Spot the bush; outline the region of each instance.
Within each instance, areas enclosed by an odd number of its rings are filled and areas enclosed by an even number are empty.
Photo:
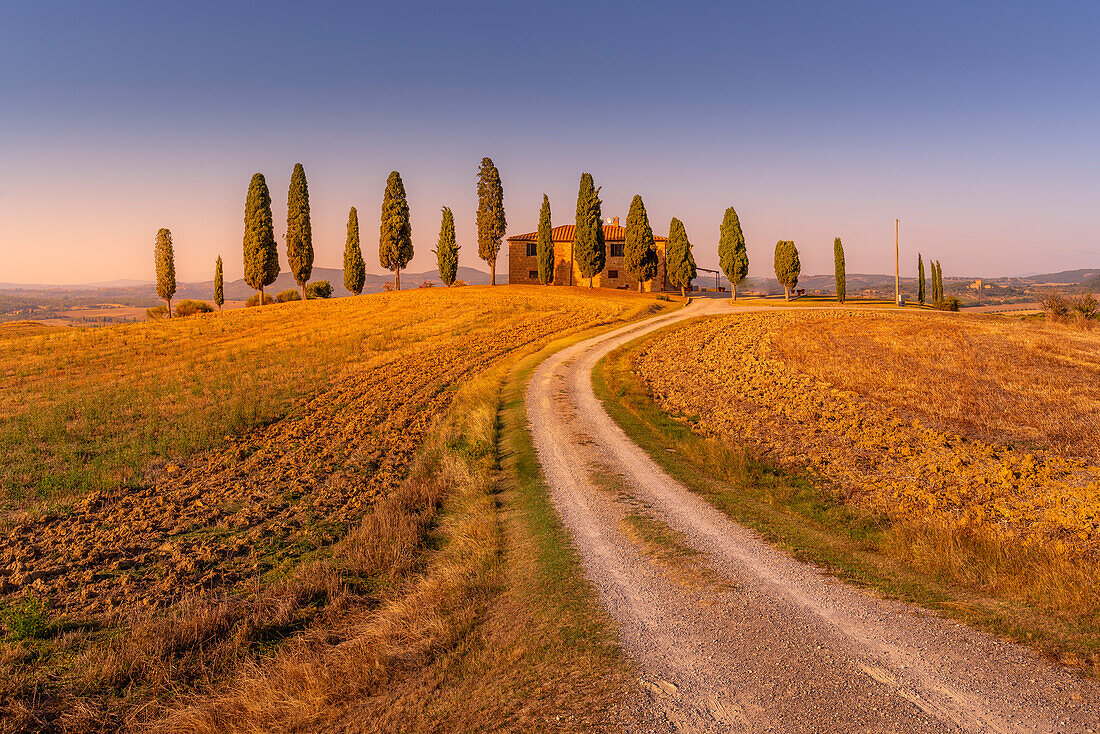
[[[452,285],[452,287],[459,287],[466,286],[468,285],[466,281],[462,280],[456,280]]]
[[[146,318],[149,320],[157,320],[166,318],[168,314],[166,306],[163,304],[146,309]]]
[[[259,305],[259,293],[255,293],[248,298],[245,302],[245,307],[253,307]],[[268,294],[264,292],[264,299],[263,303],[266,305],[274,302],[274,299]]]
[[[421,289],[435,287],[435,283],[430,280],[425,280],[417,287]]]
[[[1056,323],[1065,323],[1068,319],[1072,307],[1069,299],[1057,293],[1052,293],[1039,301],[1041,307],[1049,320]]]
[[[16,599],[0,607],[0,621],[11,636],[17,640],[31,639],[43,636],[48,627],[48,605],[45,601],[26,594],[22,599]]]
[[[307,285],[305,290],[307,299],[327,299],[332,297],[333,289],[331,283],[325,280],[319,280]]]
[[[288,289],[279,293],[275,296],[275,300],[279,303],[284,303],[301,300],[301,297],[299,293],[296,289]]]
[[[189,316],[201,313],[212,313],[214,309],[212,305],[204,301],[200,301],[189,299],[185,299],[179,303],[176,309],[176,314],[181,317]]]
[[[1088,326],[1088,322],[1097,319],[1097,302],[1091,293],[1088,293],[1067,299],[1071,308],[1075,314],[1079,324]]]
[[[664,294],[659,294],[655,297],[657,301],[662,301],[666,302],[670,301],[670,297],[668,295]]]

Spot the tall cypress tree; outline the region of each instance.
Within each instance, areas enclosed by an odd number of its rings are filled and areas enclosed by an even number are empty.
[[[346,234],[346,240],[343,271],[345,287],[354,295],[359,296],[362,292],[365,281],[365,264],[362,254],[360,243],[359,225],[356,207],[351,207],[349,211]]]
[[[296,163],[293,169],[288,194],[286,239],[287,247],[287,255],[291,271],[305,300],[305,287],[311,275],[314,258],[310,214],[308,187],[302,164]]]
[[[845,257],[841,238],[837,237],[834,240],[834,267],[837,299],[838,303],[844,304],[846,298],[846,280]]]
[[[686,293],[697,273],[696,266],[684,225],[678,218],[672,218],[669,227],[669,236],[666,245],[666,275],[674,287],[680,288],[682,297],[686,297]]]
[[[264,299],[263,289],[274,282],[280,273],[280,267],[274,235],[270,194],[263,174],[256,172],[250,183],[245,210],[245,229],[243,242],[244,260],[244,280],[250,287],[259,291],[259,305],[263,305]]]
[[[922,255],[918,252],[918,287],[917,300],[920,305],[925,305],[926,298],[925,277],[925,270],[923,262]]]
[[[503,202],[503,190],[499,172],[490,158],[486,157],[482,160],[478,173],[478,205],[477,216],[479,257],[490,264],[491,285],[495,285],[495,266],[502,239],[506,231],[506,220]]]
[[[213,289],[213,299],[220,312],[224,303],[223,263],[220,254],[216,261]]]
[[[599,189],[595,187],[593,177],[588,173],[582,173],[578,195],[575,234],[573,246],[573,256],[582,277],[588,278],[588,287],[592,288],[592,279],[603,270],[606,263],[606,247],[602,221],[601,202],[599,198]]]
[[[448,287],[453,285],[456,279],[458,267],[459,248],[456,243],[455,227],[452,210],[448,207],[443,207],[440,232],[437,247],[433,252],[437,255],[438,270],[441,281]]]
[[[796,287],[800,273],[800,261],[798,252],[793,241],[778,241],[776,247],[774,255],[774,269],[777,280],[785,288],[785,300],[789,301],[791,292]]]
[[[170,231],[166,228],[160,228],[156,235],[154,253],[158,296],[166,301],[167,307],[167,315],[170,319],[172,315],[171,301],[176,289],[176,284],[172,238]]]
[[[657,273],[658,261],[654,237],[643,201],[640,195],[635,195],[630,205],[627,218],[624,248],[624,268],[631,277],[637,280],[639,293],[643,291],[643,284],[655,278]]]
[[[731,206],[726,209],[720,229],[719,251],[720,265],[731,285],[731,298],[736,301],[736,288],[748,274],[748,262],[745,239],[735,209]]]
[[[544,194],[540,214],[537,237],[537,246],[536,250],[539,282],[546,285],[552,283],[554,279],[555,261],[555,256],[552,236],[551,209],[548,196]]]
[[[397,171],[392,171],[389,175],[382,205],[379,247],[379,259],[382,267],[395,272],[395,289],[400,290],[400,270],[407,266],[413,255],[413,249],[409,211],[405,190],[400,175]]]

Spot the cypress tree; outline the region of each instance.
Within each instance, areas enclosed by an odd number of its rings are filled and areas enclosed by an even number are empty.
[[[220,312],[224,303],[223,263],[220,254],[217,258],[216,263],[213,290],[213,299]]]
[[[158,296],[166,301],[167,307],[167,315],[170,319],[172,315],[171,300],[176,290],[176,284],[172,238],[170,231],[166,228],[160,228],[157,233],[155,240],[155,264]]]
[[[606,248],[602,220],[601,202],[599,198],[599,189],[594,186],[593,177],[588,173],[582,173],[578,195],[573,257],[582,276],[588,279],[588,286],[592,288],[592,279],[603,270],[606,263]]]
[[[354,295],[360,295],[363,289],[365,278],[365,265],[361,249],[358,217],[356,207],[351,207],[349,211],[343,270],[345,287]]]
[[[503,202],[503,190],[499,172],[490,158],[486,157],[482,160],[478,173],[478,205],[477,216],[479,257],[490,264],[491,285],[495,285],[495,266],[502,239],[506,231],[506,220]]]
[[[696,266],[684,225],[678,218],[672,218],[669,227],[669,236],[666,245],[666,274],[673,286],[680,288],[682,297],[686,297],[686,293],[697,273]]]
[[[555,257],[552,236],[551,210],[548,196],[544,194],[542,206],[540,213],[537,238],[537,255],[538,275],[540,283],[545,285],[553,283],[555,266]]]
[[[789,301],[791,290],[796,287],[800,273],[800,262],[798,252],[793,241],[777,241],[774,257],[774,267],[776,278],[785,290],[785,300]]]
[[[846,298],[846,281],[845,258],[841,238],[837,237],[834,240],[834,267],[837,299],[838,303],[844,304]]]
[[[637,280],[639,293],[643,291],[643,283],[652,280],[657,275],[658,260],[654,237],[643,201],[640,195],[635,195],[629,208],[626,227],[624,250],[624,268],[630,276]]]
[[[448,287],[455,283],[458,267],[459,248],[456,244],[455,226],[452,210],[448,207],[443,207],[440,233],[436,250],[438,270],[441,281]]]
[[[243,243],[244,257],[244,281],[252,288],[259,291],[259,305],[264,305],[263,288],[273,283],[281,272],[274,235],[270,194],[263,174],[256,172],[250,183],[245,210],[245,230]]]
[[[302,164],[296,163],[293,169],[288,194],[286,242],[287,246],[287,255],[291,271],[304,299],[305,295],[305,287],[311,275],[314,258],[310,214],[308,188],[306,178]]]
[[[400,290],[400,270],[404,268],[413,257],[413,244],[411,238],[411,227],[408,204],[404,187],[400,175],[397,171],[392,171],[389,175],[382,205],[379,248],[379,259],[382,267],[395,272],[395,290]]]
[[[731,284],[731,298],[736,301],[736,288],[748,274],[748,261],[745,240],[736,211],[732,206],[726,209],[720,229],[719,249],[720,265]]]
[[[923,306],[926,300],[925,277],[925,271],[922,257],[920,253],[918,253],[918,291],[917,295],[918,303]]]

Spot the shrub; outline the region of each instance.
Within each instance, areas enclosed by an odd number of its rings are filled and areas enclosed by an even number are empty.
[[[948,311],[959,312],[961,303],[959,299],[955,297],[949,297],[944,300],[944,304],[943,309]]]
[[[168,314],[166,306],[163,304],[146,309],[146,318],[149,320],[157,320],[166,318]]]
[[[301,300],[301,296],[296,289],[287,289],[277,294],[275,297],[276,302],[280,303],[284,303]]]
[[[201,313],[210,313],[214,311],[213,306],[207,302],[189,299],[185,299],[176,306],[176,314],[181,317],[189,316]]]
[[[468,285],[466,281],[459,279],[461,280],[457,280],[453,283],[452,287],[459,287]]]
[[[417,287],[422,289],[435,287],[435,283],[430,280],[425,280]]]
[[[1077,296],[1067,299],[1070,307],[1075,314],[1079,324],[1088,326],[1088,322],[1097,318],[1097,301],[1090,292],[1082,295]]]
[[[333,293],[333,288],[330,282],[325,280],[320,280],[308,284],[305,289],[307,299],[327,299],[332,297]]]
[[[248,298],[245,302],[245,307],[251,307],[258,306],[260,302],[259,299],[259,293],[255,293]],[[265,305],[273,303],[274,299],[268,294],[264,292],[263,297],[263,302]]]
[[[11,636],[17,640],[31,639],[43,636],[48,627],[48,604],[44,601],[33,596],[27,595],[22,598],[14,600],[0,607],[0,621]]]
[[[1058,293],[1051,293],[1039,301],[1041,307],[1049,320],[1058,323],[1065,323],[1068,319],[1071,309],[1071,305],[1070,300]]]
[[[659,294],[655,297],[657,301],[663,301],[667,302],[671,300],[670,299],[668,295],[664,294]]]

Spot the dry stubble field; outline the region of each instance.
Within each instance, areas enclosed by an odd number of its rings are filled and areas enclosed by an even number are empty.
[[[490,556],[496,533],[484,507],[495,460],[496,401],[500,386],[479,376],[560,334],[637,315],[655,306],[653,299],[560,289],[462,288],[288,304],[174,321],[75,331],[21,331],[6,338],[0,361],[0,589],[0,730],[91,731],[150,727],[175,731],[270,730],[320,717],[336,697],[369,691],[395,659],[416,658],[446,637],[442,605],[464,609],[462,585],[483,571],[473,549]],[[439,512],[449,501],[465,509],[440,523]],[[446,416],[457,397],[466,416]],[[444,568],[433,575],[425,558]]]
[[[665,410],[689,424],[695,432],[747,447],[752,457],[807,475],[837,501],[878,527],[863,540],[922,573],[973,589],[999,615],[1014,616],[1009,605],[1019,603],[1054,621],[1069,645],[1051,644],[1065,661],[1095,666],[1100,625],[1100,334],[990,317],[831,311],[751,314],[701,321],[661,333],[636,355],[633,366]],[[1023,627],[1042,632],[1034,617]]]

